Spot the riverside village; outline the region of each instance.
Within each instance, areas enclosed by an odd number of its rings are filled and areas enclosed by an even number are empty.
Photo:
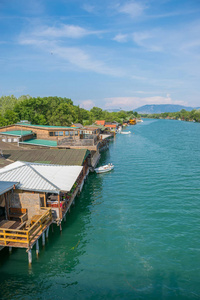
[[[6,248],[11,253],[13,248],[23,248],[26,250],[29,264],[32,264],[32,252],[34,248],[38,256],[39,254],[39,241],[40,237],[44,247],[51,226],[53,232],[53,226],[58,226],[62,231],[62,222],[66,221],[67,215],[77,199],[90,172],[93,172],[97,166],[101,156],[101,152],[109,148],[109,142],[114,138],[117,133],[129,134],[131,132],[122,130],[128,125],[133,125],[142,120],[131,119],[121,124],[114,122],[106,122],[103,120],[98,120],[92,125],[84,127],[82,124],[74,124],[70,127],[62,126],[56,126],[34,125],[25,120],[12,125],[5,126],[0,128],[0,147],[1,151],[0,160],[0,255],[2,255]]]

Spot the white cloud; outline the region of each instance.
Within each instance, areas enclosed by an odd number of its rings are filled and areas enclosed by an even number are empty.
[[[64,63],[67,62],[74,66],[78,67],[80,69],[85,70],[92,71],[96,73],[115,76],[123,76],[124,74],[122,70],[115,68],[110,67],[103,61],[94,57],[94,55],[88,53],[84,50],[78,47],[71,47],[59,46],[56,41],[49,41],[45,39],[22,37],[18,40],[21,45],[27,45],[36,47],[45,52],[50,52]],[[96,52],[95,55],[96,57]]]
[[[118,5],[117,8],[118,12],[127,14],[131,16],[133,18],[135,18],[141,16],[144,12],[144,11],[147,7],[145,6],[141,3],[135,1],[131,1],[121,5]]]
[[[51,27],[47,26],[45,27],[37,28],[32,34],[36,36],[50,38],[71,38],[75,39],[82,38],[88,35],[91,35],[100,33],[100,31],[94,31],[88,30],[82,27],[73,25],[68,25],[62,24],[58,27]]]
[[[95,6],[88,4],[84,4],[82,7],[84,10],[90,13],[95,12]]]
[[[171,98],[169,94],[165,97],[159,96],[147,97],[141,98],[143,97],[121,97],[105,98],[106,104],[105,102],[105,107],[108,108],[121,108],[127,110],[135,109],[135,108],[148,104],[173,104],[186,105],[188,104],[183,101],[180,101],[174,100]]]
[[[158,39],[156,39],[160,36],[160,32],[157,30],[150,30],[152,31],[140,32],[134,32],[132,36],[133,37],[133,41],[138,45],[147,49],[150,51],[154,51],[157,52],[162,50],[162,45],[160,42],[159,45],[156,45],[157,42],[158,44]]]
[[[85,100],[81,102],[80,103],[80,107],[85,109],[89,110],[96,105],[95,104],[92,100]]]
[[[127,42],[128,38],[128,34],[120,34],[116,35],[113,39],[114,40],[121,43]]]

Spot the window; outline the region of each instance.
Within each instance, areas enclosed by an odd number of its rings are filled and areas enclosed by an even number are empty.
[[[64,135],[63,131],[60,131],[59,134],[59,136],[63,136]]]
[[[75,135],[77,136],[78,135],[78,131],[75,131]]]
[[[70,131],[70,136],[73,136],[73,131]]]
[[[49,132],[49,136],[54,136],[54,132]]]
[[[69,131],[65,131],[65,136],[69,136]]]
[[[55,136],[58,136],[59,134],[59,132],[55,132]]]

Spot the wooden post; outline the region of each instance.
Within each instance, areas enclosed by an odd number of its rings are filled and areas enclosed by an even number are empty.
[[[45,246],[45,232],[43,232],[42,235],[42,245]]]
[[[47,207],[46,198],[46,193],[44,193],[44,207]]]
[[[60,200],[60,192],[58,195],[58,202],[59,214],[59,218],[62,219],[61,213]]]
[[[49,230],[49,226],[46,231],[46,238],[48,238]]]
[[[9,252],[11,255],[12,251],[12,247],[9,247]]]
[[[7,220],[8,218],[9,211],[7,210],[9,210],[7,200],[8,196],[7,198],[7,193],[4,194],[5,204],[5,216]]]
[[[32,264],[32,250],[30,248],[28,251],[28,258],[29,264]]]
[[[60,231],[62,231],[62,226],[60,222]]]
[[[37,240],[36,243],[36,254],[38,257],[39,253],[39,240]]]

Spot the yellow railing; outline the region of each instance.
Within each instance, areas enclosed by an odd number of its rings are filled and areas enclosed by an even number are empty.
[[[2,241],[4,246],[8,245],[9,242],[13,244],[11,245],[16,247],[20,246],[23,247],[29,247],[34,238],[45,229],[47,224],[49,224],[52,219],[52,215],[51,208],[42,208],[40,209],[46,212],[28,229],[23,230],[11,229],[6,229],[0,228],[0,245],[2,245]]]

